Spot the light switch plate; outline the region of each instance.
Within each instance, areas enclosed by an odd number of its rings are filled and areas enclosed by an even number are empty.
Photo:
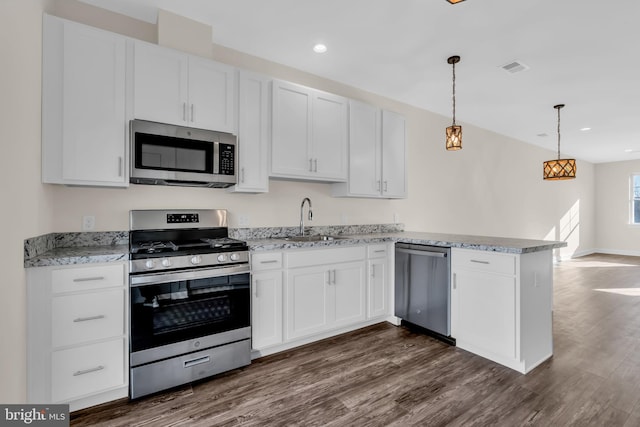
[[[95,229],[95,216],[91,215],[84,215],[82,219],[82,230],[85,231],[90,231]]]

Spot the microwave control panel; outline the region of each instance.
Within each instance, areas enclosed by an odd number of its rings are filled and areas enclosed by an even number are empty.
[[[235,161],[235,146],[230,144],[219,143],[219,169],[218,173],[222,175],[234,175],[235,173],[234,167]]]

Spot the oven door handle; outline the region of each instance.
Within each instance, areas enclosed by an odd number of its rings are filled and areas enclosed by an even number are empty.
[[[172,282],[208,278],[244,274],[251,272],[247,264],[242,265],[232,266],[221,268],[215,268],[195,269],[172,272],[155,273],[151,274],[133,275],[130,276],[130,286],[134,287],[151,284],[168,283]]]

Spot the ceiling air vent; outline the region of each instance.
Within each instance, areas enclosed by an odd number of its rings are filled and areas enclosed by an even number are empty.
[[[513,74],[528,70],[530,67],[520,61],[515,60],[501,66],[502,69],[507,72],[511,74]]]

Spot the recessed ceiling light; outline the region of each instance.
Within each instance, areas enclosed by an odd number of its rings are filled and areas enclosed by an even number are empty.
[[[584,127],[579,130],[584,131],[588,131],[592,129],[589,127]]]
[[[625,149],[624,152],[629,153],[631,153],[636,151],[638,150],[630,149]]]
[[[327,46],[321,43],[317,43],[319,44],[314,45],[313,50],[317,53],[325,53],[327,50]]]

